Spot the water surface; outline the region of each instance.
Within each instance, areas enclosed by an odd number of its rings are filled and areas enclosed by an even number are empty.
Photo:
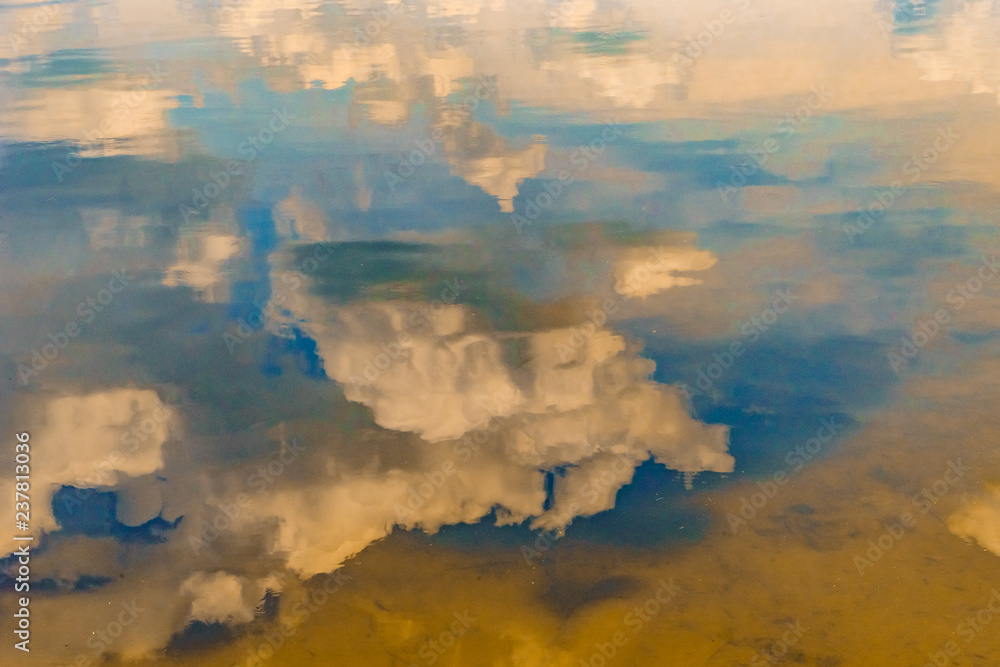
[[[9,2],[0,7],[0,404],[4,458],[0,494],[14,497],[16,433],[31,433],[31,504],[31,549],[31,653],[19,652],[10,613],[4,623],[3,664],[288,665],[981,665],[1000,656],[990,605],[1000,550],[997,442],[1000,304],[995,213],[1000,207],[1000,10],[991,0],[870,2],[521,0],[386,2],[72,2]],[[4,559],[3,609],[17,607],[14,556]]]

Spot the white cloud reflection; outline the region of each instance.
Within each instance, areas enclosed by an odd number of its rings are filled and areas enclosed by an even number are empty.
[[[713,267],[719,259],[711,252],[688,247],[678,246],[655,248],[636,248],[620,253],[613,270],[616,292],[630,298],[642,298],[656,294],[672,287],[697,285],[702,283],[702,279],[686,276],[678,276],[677,272],[703,271]]]
[[[393,524],[434,530],[446,523],[475,521],[499,506],[499,523],[518,523],[532,518],[534,527],[563,528],[575,518],[612,508],[616,491],[631,478],[634,467],[651,456],[668,467],[689,473],[733,471],[733,459],[727,452],[727,429],[693,420],[678,389],[647,380],[656,364],[643,358],[618,335],[603,329],[493,333],[476,328],[470,309],[460,305],[394,302],[334,305],[300,291],[285,304],[293,318],[314,339],[328,375],[343,385],[346,398],[370,407],[376,422],[385,429],[419,435],[420,464],[416,470],[391,470],[382,476],[346,477],[311,488],[278,488],[267,492],[261,502],[280,523],[279,549],[290,553],[290,566],[309,575],[332,569],[366,544],[387,534]],[[546,511],[543,470],[566,469],[555,480],[554,503]],[[430,496],[413,508],[412,490],[439,480]],[[596,494],[580,490],[613,468],[612,479]]]
[[[229,301],[230,277],[226,270],[226,264],[241,253],[241,238],[232,235],[216,233],[212,230],[203,229],[181,237],[178,241],[176,252],[176,261],[166,269],[162,282],[166,286],[187,286],[193,289],[200,299],[208,303],[223,303]]]
[[[52,508],[52,497],[63,485],[94,489],[110,489],[131,479],[158,471],[163,465],[162,447],[169,436],[171,423],[175,418],[171,409],[163,405],[154,391],[122,388],[84,395],[66,396],[48,400],[39,424],[30,431],[32,445],[31,466],[32,504],[31,520],[32,534],[40,537],[41,531],[52,532],[58,527]],[[14,475],[5,475],[0,484],[0,489],[10,497],[14,496]],[[4,542],[9,553],[16,543],[8,537]]]
[[[294,325],[315,341],[327,376],[342,386],[346,400],[369,409],[376,427],[348,438],[324,417],[300,438],[306,449],[271,478],[253,477],[277,452],[255,450],[239,436],[231,448],[213,439],[171,438],[182,415],[151,390],[122,387],[43,398],[42,416],[31,427],[35,447],[33,527],[56,532],[51,497],[62,484],[116,493],[115,520],[133,529],[157,518],[181,523],[163,533],[164,542],[135,546],[107,537],[74,536],[58,540],[35,562],[39,577],[49,577],[66,592],[83,574],[114,580],[96,591],[38,598],[36,612],[78,648],[106,621],[81,610],[103,609],[102,599],[139,597],[151,609],[113,649],[133,658],[161,648],[189,622],[245,623],[253,619],[264,592],[283,588],[277,576],[287,568],[303,576],[332,571],[398,526],[431,531],[495,514],[499,523],[562,530],[574,519],[613,508],[617,493],[647,458],[684,473],[733,471],[726,428],[695,420],[677,389],[649,380],[656,365],[608,325],[490,331],[468,306],[395,301],[333,304],[302,289],[288,295],[286,321],[275,324],[277,334]],[[495,106],[545,107],[572,113],[631,107],[642,121],[698,117],[702,109],[793,98],[819,81],[843,76],[835,104],[868,110],[943,96],[940,86],[916,86],[907,76],[969,84],[972,93],[997,94],[995,18],[984,3],[967,3],[938,36],[897,41],[908,48],[893,55],[886,44],[864,41],[850,45],[867,69],[843,66],[840,52],[814,36],[831,32],[819,10],[802,5],[788,11],[790,35],[801,29],[802,56],[788,62],[788,45],[760,41],[759,25],[746,16],[684,73],[669,56],[719,8],[686,6],[684,28],[665,28],[673,18],[660,3],[636,2],[642,36],[622,46],[623,53],[590,53],[564,36],[513,40],[502,49],[408,45],[423,23],[399,15],[368,45],[355,45],[353,36],[325,34],[315,2],[253,3],[226,8],[214,27],[232,42],[233,66],[268,70],[275,89],[340,88],[354,80],[354,99],[372,122],[392,126],[406,122],[417,105],[427,104],[431,127],[444,128],[441,152],[452,173],[493,196],[508,213],[522,183],[545,172],[548,145],[542,136],[521,144],[468,117],[450,126],[436,103],[462,90],[464,80],[485,72],[500,81]],[[763,250],[744,247],[708,277],[680,275],[715,268],[715,253],[677,246],[656,263],[645,248],[622,250],[609,260],[615,293],[629,310],[717,334],[738,318],[723,310],[739,296],[752,309],[750,269],[788,264],[809,275],[813,290],[802,298],[824,303],[840,298],[840,275],[806,253],[806,242],[772,239]],[[168,153],[163,136],[180,93],[203,101],[202,89],[178,75],[119,116],[113,99],[146,84],[134,75],[58,87],[26,87],[5,116],[10,139],[25,141],[85,140],[107,118],[109,126],[82,156]],[[248,245],[230,229],[183,229],[161,284],[190,287],[204,303],[229,301],[230,264]],[[153,215],[80,208],[91,251],[146,247]],[[342,236],[335,219],[296,187],[272,208],[279,238],[317,241]],[[1000,495],[993,491],[954,513],[950,530],[1000,555]],[[590,0],[568,3],[553,23],[541,11],[517,16],[517,31],[591,27],[599,6]],[[456,1],[429,4],[427,17],[465,26],[514,20],[495,16],[504,4]],[[213,32],[159,6],[174,17],[159,28],[196,42]],[[149,22],[145,3],[120,2],[123,26]],[[358,167],[356,208],[369,209],[373,195]],[[665,89],[691,83],[688,100],[672,99]],[[222,513],[226,527],[209,541],[204,532]],[[632,32],[622,23],[601,28],[607,34]],[[3,475],[0,492],[12,496],[11,475]],[[62,661],[73,658],[54,645],[44,648]],[[546,472],[553,472],[551,495],[546,490]]]
[[[1000,557],[1000,488],[995,485],[986,485],[985,493],[964,503],[959,509],[948,518],[948,526],[952,533],[968,541],[975,540],[979,545]]]
[[[656,365],[618,334],[604,327],[501,331],[487,330],[468,306],[396,301],[335,304],[302,289],[289,292],[282,307],[286,321],[269,323],[281,331],[293,324],[314,339],[328,376],[342,385],[347,400],[369,407],[378,429],[347,435],[325,421],[296,436],[283,426],[270,432],[270,442],[282,441],[282,449],[252,445],[250,436],[233,440],[238,446],[185,435],[180,415],[149,389],[122,388],[50,398],[36,424],[29,424],[37,458],[34,528],[52,533],[59,529],[51,509],[52,495],[63,485],[115,493],[114,517],[123,529],[140,529],[156,518],[177,524],[152,531],[161,541],[142,546],[142,561],[128,541],[78,535],[51,540],[49,555],[38,562],[36,572],[67,589],[84,574],[114,581],[93,590],[47,598],[38,606],[53,618],[65,616],[51,606],[58,599],[66,610],[93,606],[96,594],[136,600],[146,610],[158,599],[170,600],[135,622],[143,627],[112,650],[135,658],[160,649],[190,622],[241,624],[254,620],[267,590],[280,591],[286,570],[305,578],[333,570],[398,527],[434,532],[446,525],[477,522],[492,514],[499,525],[527,522],[534,528],[561,531],[576,518],[614,508],[617,491],[630,481],[636,467],[649,458],[689,475],[703,471],[732,472],[727,427],[696,421],[678,389],[648,380]],[[239,245],[227,237],[194,236],[199,257],[215,268]],[[92,622],[66,622],[64,643],[77,648],[88,640]],[[178,284],[208,288],[217,282],[189,279],[219,272],[187,269]],[[670,265],[683,269],[714,264],[714,256],[694,254]],[[127,563],[129,578],[118,581],[116,563]],[[546,472],[554,472],[552,489],[546,492]],[[54,659],[72,659],[53,645]],[[298,220],[310,210],[287,211]]]

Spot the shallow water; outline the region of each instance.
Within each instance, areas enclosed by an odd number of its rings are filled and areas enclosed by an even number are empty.
[[[29,452],[30,520],[9,530],[4,554],[30,546],[30,590],[18,589],[18,556],[4,559],[2,664],[587,666],[624,665],[988,665],[998,660],[1000,464],[993,450],[1000,431],[1000,270],[995,215],[1000,208],[1000,8],[992,0],[867,2],[522,0],[316,3],[224,2],[19,2],[0,5],[0,477],[13,516],[20,453]],[[30,653],[11,614],[30,609]]]

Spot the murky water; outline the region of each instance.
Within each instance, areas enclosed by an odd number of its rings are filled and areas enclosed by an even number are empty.
[[[778,1],[423,0],[418,2],[69,2],[0,5],[0,493],[5,501],[2,664],[525,666],[993,665],[1000,657],[1000,559],[1000,287],[996,214],[1000,207],[1000,6],[990,0]]]

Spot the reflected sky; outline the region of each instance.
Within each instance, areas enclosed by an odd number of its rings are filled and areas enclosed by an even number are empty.
[[[3,664],[294,665],[826,665],[991,664],[1000,650],[986,617],[1000,545],[1000,471],[996,457],[1000,307],[995,212],[1000,209],[1000,9],[992,0],[847,2],[522,0],[69,2],[0,5],[0,351],[1,495],[13,498],[15,432],[31,432],[32,653],[16,651],[12,622],[4,621]],[[14,608],[16,557],[3,559],[3,608]],[[3,556],[19,546],[7,531]]]

